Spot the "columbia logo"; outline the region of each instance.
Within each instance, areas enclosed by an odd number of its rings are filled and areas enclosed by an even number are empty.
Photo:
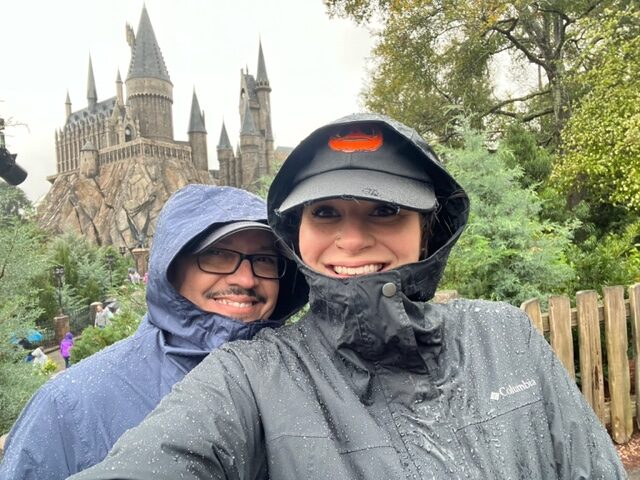
[[[498,391],[491,392],[490,397],[491,401],[497,401],[504,397],[508,396],[527,390],[536,385],[536,381],[533,379],[529,380],[524,380],[520,383],[515,385],[510,385],[504,386],[498,389]]]

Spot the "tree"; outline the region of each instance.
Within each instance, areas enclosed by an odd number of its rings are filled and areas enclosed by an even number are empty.
[[[609,12],[604,7],[608,5],[620,5],[627,0],[493,0],[473,2],[458,0],[444,2],[433,0],[324,0],[330,14],[349,17],[361,23],[381,24],[374,53],[375,61],[370,83],[363,96],[368,107],[395,117],[424,133],[433,132],[442,140],[447,140],[451,134],[451,124],[460,113],[476,116],[486,122],[498,116],[534,124],[543,129],[547,142],[556,143],[571,112],[571,86],[569,73],[581,66],[580,50],[585,29],[582,22],[584,18],[605,18]],[[542,79],[536,87],[518,97],[497,99],[492,94],[494,80],[491,76],[491,66],[506,53],[515,65],[520,65],[524,77],[537,69]]]
[[[575,80],[586,93],[581,99],[563,133],[563,154],[554,170],[553,179],[563,191],[573,192],[572,203],[585,199],[596,209],[619,207],[636,216],[640,210],[640,7],[636,2],[624,10],[612,13],[610,19],[605,22],[591,22],[588,38],[589,44],[589,68]]]
[[[46,266],[43,243],[43,236],[33,221],[26,220],[15,215],[8,215],[3,217],[0,227],[0,386],[0,434],[7,431],[32,393],[47,379],[34,373],[31,365],[22,361],[27,352],[17,343],[18,339],[26,337],[27,332],[35,327],[35,322],[42,312],[38,307],[38,291],[32,288],[31,282]],[[0,190],[0,203],[7,192]]]
[[[574,275],[565,255],[571,240],[571,228],[539,220],[541,203],[534,190],[520,186],[521,169],[507,167],[504,159],[511,153],[499,147],[496,153],[490,153],[484,145],[485,136],[468,128],[460,132],[464,142],[464,148],[445,148],[442,152],[447,168],[466,190],[471,200],[471,211],[467,229],[452,252],[443,279],[442,287],[457,289],[463,296],[502,300],[518,305],[524,300],[534,297],[543,298],[550,294],[563,292]]]

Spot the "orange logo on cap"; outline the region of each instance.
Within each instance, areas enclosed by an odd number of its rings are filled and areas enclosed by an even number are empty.
[[[328,142],[329,147],[333,150],[346,153],[361,152],[372,152],[377,150],[383,145],[383,138],[381,130],[377,126],[359,125],[354,125],[342,129],[337,133],[331,136]]]

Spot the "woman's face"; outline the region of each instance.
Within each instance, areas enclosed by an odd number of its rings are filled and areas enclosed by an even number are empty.
[[[302,260],[314,270],[328,276],[344,278],[389,270],[419,260],[421,241],[421,218],[418,212],[401,209],[386,203],[356,200],[331,199],[319,201],[304,207],[299,232],[299,247]]]

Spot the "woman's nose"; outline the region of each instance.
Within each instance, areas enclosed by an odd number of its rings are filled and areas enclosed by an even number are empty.
[[[344,222],[336,235],[335,243],[338,248],[352,253],[356,253],[374,244],[375,240],[374,236],[369,231],[366,227],[363,222],[354,220],[349,220]]]

